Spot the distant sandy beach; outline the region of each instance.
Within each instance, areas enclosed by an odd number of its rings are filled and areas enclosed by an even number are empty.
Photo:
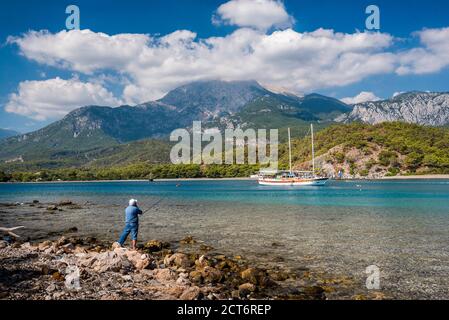
[[[414,175],[400,176],[384,177],[380,179],[395,180],[402,180],[421,179],[449,179],[449,174],[438,174],[436,175]]]
[[[33,184],[64,183],[87,183],[110,182],[149,182],[149,179],[131,179],[129,180],[72,180],[50,181],[42,181],[20,182],[0,182],[0,184],[22,183],[25,184]],[[236,177],[234,178],[173,178],[159,179],[155,179],[151,182],[160,182],[181,181],[239,181],[254,180],[258,179],[247,177]]]

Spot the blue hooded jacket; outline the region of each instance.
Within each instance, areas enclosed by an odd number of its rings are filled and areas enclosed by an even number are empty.
[[[138,215],[142,215],[142,211],[137,207],[133,206],[128,206],[125,211],[126,219],[126,223],[129,224],[138,224],[139,220]]]

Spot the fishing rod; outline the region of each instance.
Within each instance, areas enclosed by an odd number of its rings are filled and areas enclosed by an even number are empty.
[[[142,214],[143,214],[149,211],[155,207],[161,202],[163,202],[161,201],[165,199],[162,196],[159,200],[152,204],[149,208],[142,212]]]

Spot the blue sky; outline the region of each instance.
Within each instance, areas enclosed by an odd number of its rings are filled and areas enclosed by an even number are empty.
[[[37,129],[60,118],[78,103],[97,101],[114,104],[143,102],[148,99],[155,99],[168,90],[191,79],[221,78],[225,80],[244,79],[245,74],[265,84],[283,88],[300,93],[317,92],[339,98],[354,97],[364,90],[379,98],[387,98],[398,92],[415,90],[448,91],[449,75],[449,59],[442,51],[449,40],[444,29],[449,26],[447,1],[398,1],[323,1],[285,0],[281,5],[280,16],[267,19],[283,19],[282,13],[289,18],[262,31],[254,17],[236,16],[231,6],[224,6],[228,1],[174,0],[78,1],[38,1],[0,2],[0,127],[25,132]],[[116,57],[98,47],[99,52],[84,52],[86,41],[95,42],[100,32],[104,33],[111,43],[117,40],[109,37],[120,34],[147,35],[154,40],[180,30],[187,30],[196,34],[182,33],[180,42],[152,46],[147,39],[131,38],[139,43],[133,52],[120,52],[120,40]],[[366,61],[358,60],[353,64],[359,64],[362,76],[342,74],[342,81],[338,79],[339,70],[324,63],[302,68],[310,59],[326,50],[320,47],[321,35],[314,34],[308,39],[299,40],[302,34],[312,33],[321,28],[334,31],[324,37],[335,51],[335,56],[329,57],[329,63],[341,63],[342,57],[361,52],[368,57]],[[81,10],[81,30],[88,29],[92,32],[75,38],[81,46],[61,49],[68,41],[57,36],[65,27],[65,7],[75,3]],[[373,47],[351,49],[362,44],[351,36],[365,30],[365,7],[375,3],[380,9],[382,38],[371,36]],[[272,69],[268,69],[265,61],[260,66],[266,73],[257,71],[257,62],[243,73],[239,72],[239,56],[232,57],[232,49],[242,41],[248,41],[245,45],[254,44],[254,48],[264,48],[273,56],[240,54],[247,59],[271,61]],[[275,41],[303,41],[311,45],[307,47],[300,43],[281,50],[268,46],[265,38],[277,32],[283,36]],[[220,39],[220,49],[212,52],[196,44],[212,37]],[[76,86],[77,97],[69,97],[65,91],[56,92],[62,86],[68,89]],[[432,30],[425,39],[438,39],[425,44],[418,33],[424,29]],[[43,42],[44,34],[30,35],[30,31],[48,30],[49,38]],[[142,61],[129,65],[125,60],[137,58],[144,51]],[[55,104],[64,104],[66,96],[68,106],[55,111]],[[226,39],[232,35],[239,35],[240,42]],[[434,68],[426,68],[429,61],[437,63]],[[212,16],[218,17],[219,23],[212,23]],[[337,33],[349,37],[344,42]],[[339,44],[349,47],[339,52]],[[176,55],[174,67],[168,66]],[[49,98],[49,92],[60,96]],[[405,64],[407,72],[399,71]],[[215,67],[223,59],[223,65]],[[9,113],[5,110],[9,103]],[[194,68],[196,62],[199,69]]]

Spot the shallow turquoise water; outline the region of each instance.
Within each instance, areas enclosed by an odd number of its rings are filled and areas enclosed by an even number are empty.
[[[224,253],[243,255],[267,265],[277,265],[292,269],[306,267],[334,274],[352,277],[358,281],[357,293],[365,293],[366,267],[375,264],[381,269],[381,288],[396,298],[449,298],[449,180],[363,181],[332,181],[324,187],[278,188],[259,186],[256,181],[215,181],[113,182],[17,184],[0,184],[0,203],[21,202],[28,203],[35,199],[45,203],[67,199],[83,204],[87,201],[93,205],[84,205],[82,210],[67,210],[51,214],[43,208],[24,206],[0,208],[0,225],[24,225],[23,233],[34,238],[44,237],[50,232],[58,232],[73,226],[79,227],[78,235],[92,235],[110,240],[117,240],[123,226],[123,212],[129,198],[137,198],[143,210],[161,199],[162,201],[141,218],[139,236],[141,240],[158,239],[175,242],[189,233]],[[351,298],[351,292],[344,298]]]
[[[216,181],[146,182],[106,182],[70,183],[14,184],[0,184],[0,201],[21,201],[25,198],[52,198],[57,199],[66,197],[95,198],[101,199],[115,197],[121,198],[126,195],[143,199],[150,197],[198,201],[222,201],[234,203],[284,205],[333,206],[360,206],[390,208],[388,212],[394,213],[395,208],[410,208],[415,212],[432,210],[433,213],[449,213],[449,180],[409,180],[405,181],[330,181],[326,187],[275,187],[259,186],[256,181]]]

